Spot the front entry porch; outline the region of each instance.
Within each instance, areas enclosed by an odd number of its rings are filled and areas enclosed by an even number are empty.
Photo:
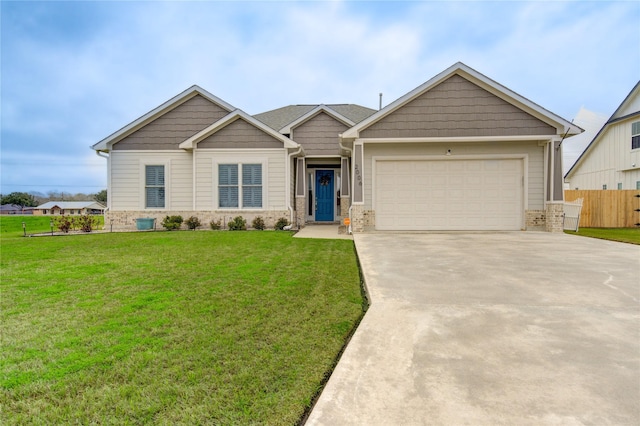
[[[348,186],[348,162],[346,158],[324,158],[320,159],[306,158],[299,158],[297,162],[296,179],[296,200],[295,204],[297,227],[302,228],[308,224],[339,224],[348,214],[349,203]]]

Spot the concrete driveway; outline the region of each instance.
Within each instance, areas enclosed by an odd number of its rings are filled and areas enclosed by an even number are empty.
[[[307,421],[307,425],[491,425],[495,424],[640,425],[640,246],[559,234],[521,232],[517,233],[439,234],[359,234],[354,237],[372,303]]]

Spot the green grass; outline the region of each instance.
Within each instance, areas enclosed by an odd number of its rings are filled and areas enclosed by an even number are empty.
[[[578,232],[566,231],[564,232],[568,234],[609,240],[640,245],[640,228],[579,228]]]
[[[24,215],[25,216],[13,215],[0,215],[0,234],[3,238],[17,236],[22,236],[24,232],[23,230],[22,223],[24,222],[26,226],[26,231],[27,235],[32,234],[45,233],[51,231],[50,221],[56,217],[54,216]],[[104,222],[104,216],[98,215],[94,217],[97,218],[99,222],[97,229],[102,229]],[[58,233],[58,231],[54,226],[54,231]]]
[[[323,384],[348,336],[362,316],[362,297],[352,241],[293,239],[287,232],[157,232],[22,238],[21,223],[17,231],[2,219],[1,280],[0,424],[294,424],[300,420]]]

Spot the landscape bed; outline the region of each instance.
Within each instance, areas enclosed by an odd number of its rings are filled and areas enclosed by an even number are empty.
[[[22,232],[3,219],[1,240],[1,316],[2,352],[0,356],[1,424],[147,424],[295,424],[302,419],[333,367],[344,343],[364,313],[360,279],[352,241],[293,239],[291,233],[271,231],[231,232],[227,231],[181,232],[106,233],[64,237],[21,238]]]

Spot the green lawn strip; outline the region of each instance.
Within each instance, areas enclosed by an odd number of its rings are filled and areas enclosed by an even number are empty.
[[[4,238],[10,237],[23,236],[25,230],[27,235],[36,234],[51,232],[50,220],[55,220],[56,216],[24,215],[0,215],[0,235]],[[99,225],[95,229],[101,230],[104,225],[104,216],[100,215],[96,215],[95,218],[99,221]],[[22,224],[24,221],[26,229],[23,230]],[[54,231],[58,233],[58,231],[54,225]]]
[[[341,240],[298,240],[283,232],[184,232],[97,234],[81,237],[2,238],[1,304],[2,352],[0,356],[1,424],[48,423],[84,423],[135,424],[152,422],[178,424],[196,423],[295,424],[308,407],[362,311],[359,277],[352,242]]]
[[[578,232],[568,231],[564,232],[568,234],[615,241],[640,245],[640,228],[579,228]]]

